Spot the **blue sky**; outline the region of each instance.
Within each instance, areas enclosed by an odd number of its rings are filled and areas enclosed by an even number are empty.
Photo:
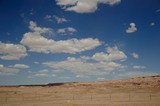
[[[43,84],[53,82],[65,82],[88,81],[119,79],[142,76],[155,75],[160,73],[159,62],[160,64],[160,41],[160,0],[83,0],[13,0],[15,1],[7,0],[1,0],[0,3],[0,48],[0,85],[34,84]]]

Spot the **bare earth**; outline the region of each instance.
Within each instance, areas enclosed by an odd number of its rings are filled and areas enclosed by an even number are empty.
[[[151,77],[131,78],[133,79],[121,80],[107,81],[78,83],[50,84],[46,85],[32,86],[6,86],[0,87],[0,106],[160,106],[160,76],[149,76]]]

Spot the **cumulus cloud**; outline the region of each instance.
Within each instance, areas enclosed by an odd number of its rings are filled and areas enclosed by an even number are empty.
[[[61,24],[68,21],[68,20],[62,17],[62,18],[55,15],[53,16],[57,23],[60,24]]]
[[[33,78],[36,77],[55,77],[56,75],[49,72],[53,72],[47,69],[42,69],[44,70],[34,71],[29,71],[29,75],[30,73],[29,77]]]
[[[116,70],[121,69],[126,67],[118,63],[112,62],[92,62],[84,61],[80,58],[68,57],[67,59],[59,62],[47,62],[43,63],[44,65],[54,69],[59,69],[66,70],[70,71],[79,75],[97,75],[106,74],[114,70]]]
[[[133,33],[137,31],[137,28],[135,23],[130,23],[130,27],[129,25],[128,29],[126,29],[126,33]]]
[[[120,62],[127,59],[127,57],[124,52],[119,50],[117,46],[113,46],[115,47],[107,47],[107,51],[106,53],[102,52],[100,53],[96,53],[92,56],[80,56],[80,58],[69,57],[66,59],[62,61],[56,62],[57,61],[51,62],[46,62],[42,64],[44,65],[54,69],[55,70],[67,70],[77,74],[81,76],[88,75],[98,75],[107,74],[111,72],[111,71],[123,69],[127,67],[128,66],[123,65],[118,62]]]
[[[29,25],[29,29],[33,32],[34,32],[38,34],[46,34],[47,33],[48,34],[52,34],[53,32],[51,28],[47,28],[43,27],[45,28],[38,27],[36,22],[30,21]]]
[[[133,66],[134,69],[145,69],[147,67],[143,66]]]
[[[20,70],[16,68],[12,68],[5,66],[1,64],[0,65],[0,75],[13,75],[19,72]]]
[[[70,27],[67,28],[62,28],[57,30],[57,33],[60,34],[65,35],[70,34],[72,34],[78,31],[74,28]]]
[[[41,64],[39,62],[35,61],[34,64]]]
[[[49,77],[49,74],[43,73],[37,73],[33,76],[38,77]]]
[[[101,75],[110,73],[111,71],[123,69],[127,67],[128,66],[123,65],[118,62],[120,62],[127,59],[127,57],[124,52],[119,50],[117,46],[113,46],[115,47],[107,47],[107,51],[106,53],[104,52],[96,53],[92,56],[80,56],[80,58],[70,57],[62,61],[44,62],[43,65],[47,66],[54,69],[55,70],[65,70],[70,71],[77,74],[81,76],[92,75]]]
[[[23,64],[14,64],[16,65],[12,66],[13,68],[22,69],[31,68],[27,65]]]
[[[81,56],[80,58],[85,61],[90,60],[92,58],[89,56]]]
[[[136,53],[135,53],[130,54],[134,57],[132,58],[138,59],[139,57],[140,56]]]
[[[24,57],[27,56],[26,49],[25,47],[19,44],[4,43],[0,42],[0,59],[7,60],[19,60],[19,59]]]
[[[55,15],[51,16],[53,15],[47,15],[43,18],[49,21],[56,21],[57,24],[61,24],[67,22],[69,21],[67,19],[63,17],[59,17]]]
[[[14,75],[18,73],[19,71],[30,68],[30,66],[23,64],[16,64],[8,66],[4,66],[3,64],[0,64],[0,75]]]
[[[51,39],[48,39],[42,36],[38,35],[37,35],[34,33],[26,33],[21,41],[22,44],[30,48],[30,51],[36,52],[49,53],[69,53],[73,54],[84,51],[90,50],[95,48],[96,47],[101,45],[101,43],[98,39],[94,39],[90,38],[83,39],[77,40],[79,39],[73,39],[65,40],[55,41]]]
[[[95,48],[101,45],[102,43],[97,39],[90,38],[80,39],[81,40],[74,38],[75,39],[62,40],[56,41],[52,39],[48,39],[41,35],[44,35],[42,34],[48,32],[48,29],[44,28],[37,27],[35,23],[31,22],[30,23],[30,29],[32,29],[32,32],[25,33],[21,41],[21,45],[22,44],[26,46],[30,49],[30,51],[42,53],[69,53],[73,54],[84,51],[90,50]]]
[[[95,12],[98,8],[99,3],[100,4],[113,5],[117,4],[121,2],[121,0],[56,0],[57,5],[62,6],[60,7],[66,11],[73,11],[79,13],[91,13]]]
[[[97,61],[115,61],[122,60],[122,61],[127,59],[127,58],[126,54],[122,51],[119,50],[117,46],[113,47],[108,47],[107,49],[107,53],[102,52],[98,53],[96,53],[92,56],[92,60],[93,59]]]
[[[53,21],[52,18],[52,16],[51,15],[47,15],[43,18],[49,21]]]

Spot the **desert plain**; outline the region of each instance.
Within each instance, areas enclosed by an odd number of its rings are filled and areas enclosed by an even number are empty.
[[[144,77],[134,78],[122,80],[100,81],[90,82],[84,82],[62,83],[56,83],[44,85],[30,85],[8,86],[1,86],[0,89],[0,106],[160,106],[160,76],[147,76],[149,77]]]

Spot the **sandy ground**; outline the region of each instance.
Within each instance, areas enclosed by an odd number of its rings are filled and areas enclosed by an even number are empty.
[[[27,86],[7,87],[0,87],[0,106],[160,106],[160,89],[159,85],[160,77],[152,77],[152,79],[147,77],[148,78],[139,78],[126,80],[110,81],[97,82],[79,83],[68,83],[63,85],[57,86]]]

